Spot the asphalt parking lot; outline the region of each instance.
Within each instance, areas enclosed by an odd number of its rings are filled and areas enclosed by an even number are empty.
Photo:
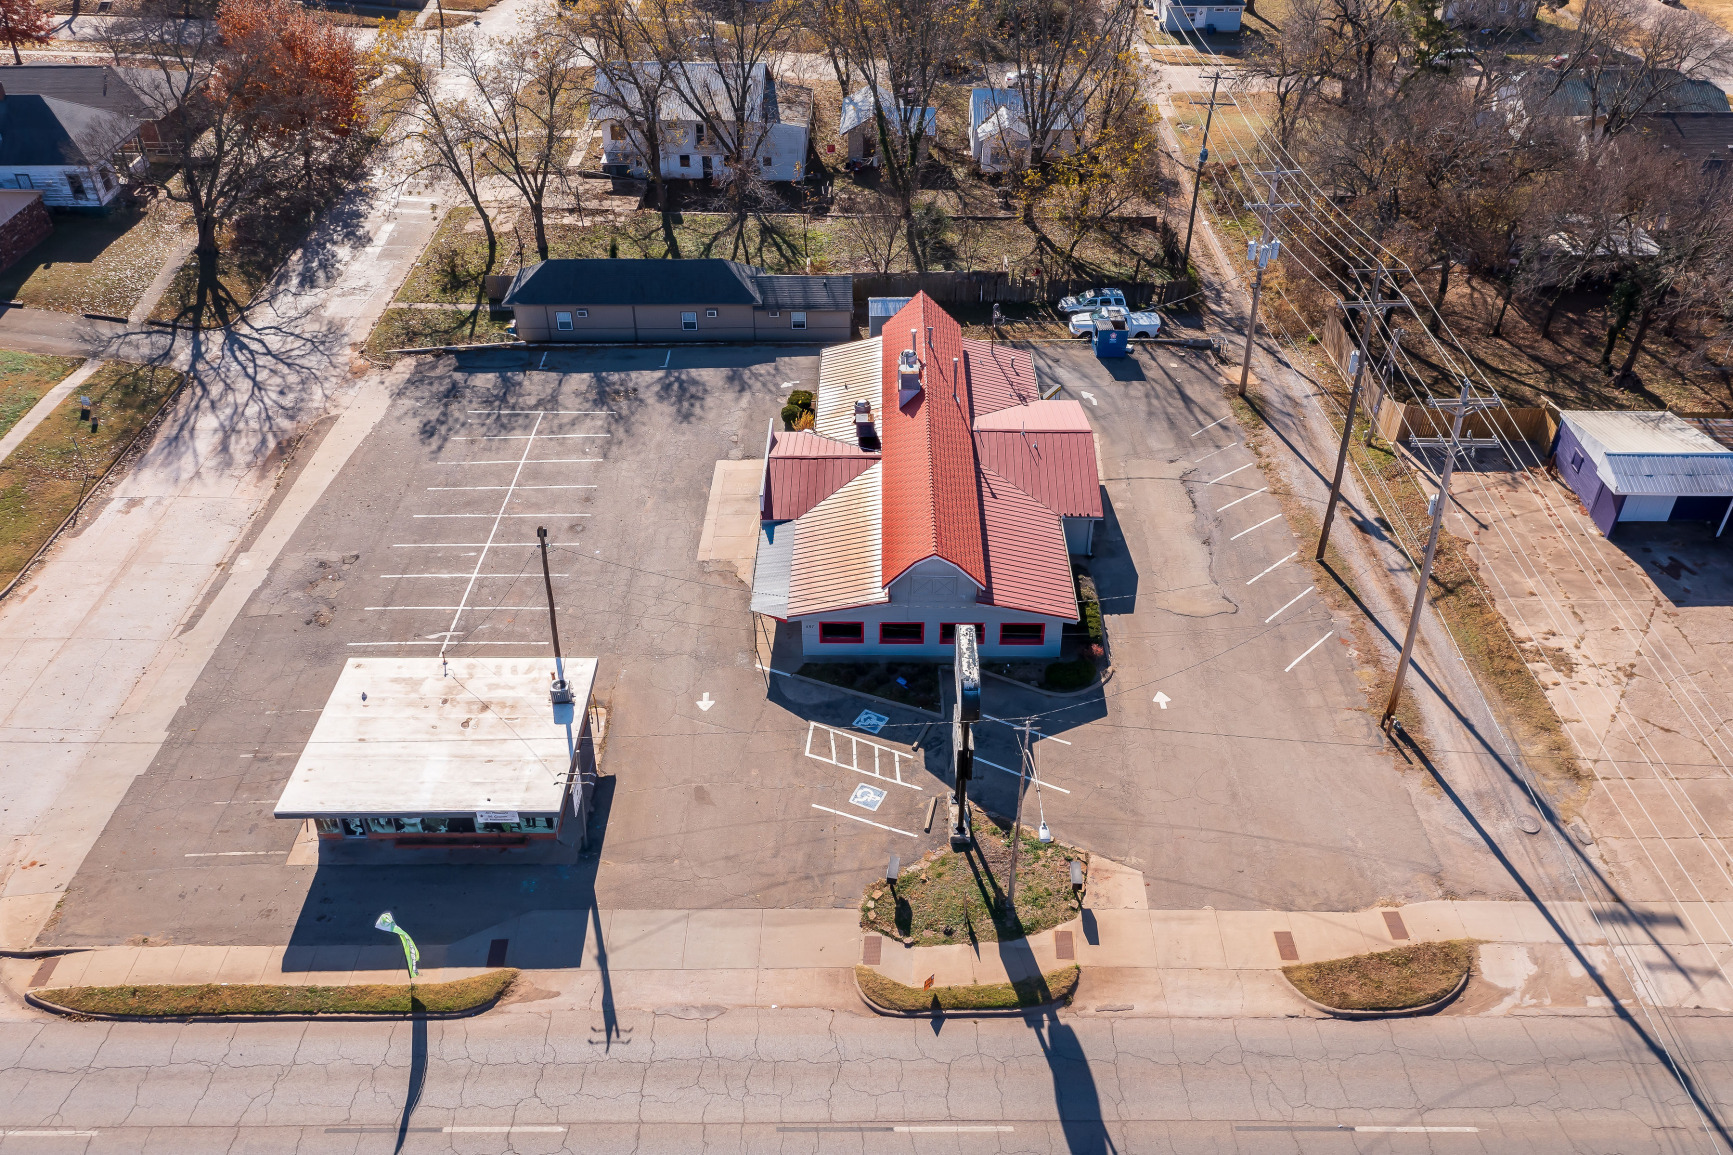
[[[892,852],[908,860],[943,840],[943,809],[930,835],[924,821],[945,757],[934,741],[912,749],[931,717],[886,707],[878,736],[853,728],[862,701],[803,682],[767,678],[756,663],[747,589],[731,565],[696,560],[716,461],[761,457],[766,428],[792,384],[814,385],[818,359],[811,350],[709,349],[477,354],[423,364],[307,517],[203,674],[159,758],[134,785],[78,875],[48,936],[57,942],[342,943],[371,940],[371,922],[383,904],[435,943],[465,936],[526,909],[850,906]],[[505,854],[481,869],[419,865],[288,866],[299,823],[274,820],[270,812],[345,661],[359,654],[551,654],[535,526],[547,526],[564,653],[600,658],[595,700],[608,711],[593,852],[562,862],[520,863]]]

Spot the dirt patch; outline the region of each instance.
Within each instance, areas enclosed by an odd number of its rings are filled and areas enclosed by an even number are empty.
[[[1283,968],[1284,975],[1306,997],[1325,1006],[1343,1010],[1397,1010],[1418,1007],[1439,1000],[1455,989],[1472,965],[1476,943],[1467,939],[1413,944],[1387,951]]]

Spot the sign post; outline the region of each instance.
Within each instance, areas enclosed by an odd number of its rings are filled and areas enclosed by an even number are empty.
[[[972,841],[972,825],[968,814],[967,787],[972,775],[973,753],[971,724],[981,719],[981,675],[975,625],[959,624],[956,629],[954,675],[953,739],[955,790],[952,800],[954,811],[950,840],[953,851],[966,849]]]

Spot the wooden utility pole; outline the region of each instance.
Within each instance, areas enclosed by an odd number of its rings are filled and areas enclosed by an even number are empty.
[[[1384,310],[1402,304],[1400,299],[1385,301],[1382,296],[1385,268],[1381,262],[1376,270],[1358,270],[1357,275],[1372,272],[1371,290],[1359,301],[1342,304],[1362,310],[1362,320],[1359,348],[1353,359],[1352,382],[1338,455],[1315,558],[1319,563],[1324,560],[1334,516],[1339,498],[1357,405],[1370,354],[1370,342],[1374,320]]]
[[[1274,215],[1282,209],[1296,207],[1293,203],[1278,202],[1279,184],[1285,176],[1297,174],[1301,170],[1280,170],[1259,171],[1256,175],[1264,177],[1270,182],[1268,200],[1260,203],[1247,202],[1246,207],[1259,213],[1263,226],[1261,239],[1248,245],[1248,260],[1253,261],[1257,268],[1246,331],[1241,373],[1238,388],[1238,395],[1243,398],[1246,394],[1249,378],[1249,369],[1265,270],[1280,255],[1280,242],[1274,231]]]
[[[1212,83],[1210,98],[1207,102],[1191,101],[1193,105],[1206,104],[1208,109],[1194,178],[1194,187],[1188,217],[1188,224],[1182,261],[1182,274],[1189,275],[1189,258],[1192,242],[1195,219],[1204,168],[1209,155],[1207,147],[1211,126],[1213,122],[1213,110],[1217,106],[1216,93],[1220,81],[1227,78],[1227,74],[1218,71],[1207,77]]]
[[[1389,725],[1397,709],[1424,605],[1438,541],[1450,498],[1450,487],[1456,456],[1462,451],[1461,432],[1466,414],[1497,406],[1497,398],[1470,398],[1470,382],[1463,378],[1459,396],[1454,402],[1433,400],[1429,403],[1431,408],[1454,411],[1452,430],[1448,443],[1444,445],[1446,459],[1440,475],[1440,486],[1426,548],[1420,570],[1417,589],[1390,696],[1381,719],[1381,727]]]

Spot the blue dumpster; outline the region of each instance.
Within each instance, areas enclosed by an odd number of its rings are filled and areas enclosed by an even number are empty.
[[[1124,314],[1114,315],[1099,310],[1091,317],[1094,325],[1091,341],[1094,352],[1099,359],[1127,357],[1129,332]]]

